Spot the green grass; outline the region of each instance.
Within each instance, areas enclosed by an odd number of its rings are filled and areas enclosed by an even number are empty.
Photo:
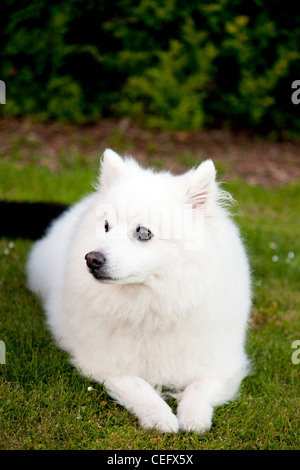
[[[300,185],[271,189],[247,186],[243,181],[237,180],[227,187],[238,202],[234,210],[248,249],[253,275],[253,291],[254,303],[247,341],[247,350],[253,362],[253,373],[243,381],[240,396],[236,401],[216,409],[212,430],[203,436],[193,434],[161,435],[155,431],[148,432],[141,429],[135,418],[109,398],[101,385],[89,381],[77,373],[69,363],[67,355],[55,347],[45,326],[42,308],[33,295],[25,287],[24,265],[31,241],[19,240],[0,239],[0,339],[6,343],[6,365],[0,364],[0,449],[156,449],[172,450],[197,449],[298,449],[300,445],[298,432],[300,403],[299,382],[300,364],[292,364],[292,342],[300,337],[299,319],[300,301],[299,283],[300,275]],[[14,160],[0,164],[0,198],[26,200],[53,200],[70,203],[90,190],[98,162],[82,166],[79,158],[75,166],[66,165],[55,172],[33,164],[21,164]]]

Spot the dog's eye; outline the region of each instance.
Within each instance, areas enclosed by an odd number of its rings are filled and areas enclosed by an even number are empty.
[[[105,227],[105,232],[108,232],[109,230],[109,224],[107,220],[105,220],[104,229]]]
[[[136,238],[143,241],[150,240],[153,236],[151,232],[151,231],[144,227],[138,226],[136,230]]]

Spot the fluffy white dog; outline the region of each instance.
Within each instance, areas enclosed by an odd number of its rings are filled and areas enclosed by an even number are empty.
[[[247,258],[237,229],[224,206],[224,195],[215,180],[215,168],[211,160],[206,160],[197,168],[177,176],[164,172],[158,173],[142,168],[131,158],[124,159],[108,148],[102,158],[99,186],[96,191],[76,204],[54,222],[43,239],[35,243],[29,257],[27,267],[28,287],[42,298],[50,329],[59,346],[70,353],[74,365],[84,374],[92,379],[104,384],[110,395],[137,417],[144,428],[154,428],[161,432],[193,431],[203,433],[211,427],[214,406],[222,404],[234,398],[247,371],[247,360],[244,350],[245,337],[250,306],[250,279]],[[161,395],[162,387],[175,392],[178,400],[177,416],[173,412]]]

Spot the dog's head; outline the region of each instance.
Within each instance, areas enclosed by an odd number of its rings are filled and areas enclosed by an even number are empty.
[[[203,248],[206,218],[211,217],[218,206],[217,201],[219,192],[215,177],[216,172],[212,160],[206,160],[198,168],[193,169],[182,175],[175,176],[167,172],[156,173],[152,170],[142,168],[131,158],[124,159],[108,148],[104,153],[101,164],[98,205],[97,210],[97,242],[85,256],[87,266],[94,278],[102,282],[122,284],[137,283],[145,283],[150,279],[164,277],[172,278],[172,272],[178,276],[184,275],[185,264],[193,260]]]

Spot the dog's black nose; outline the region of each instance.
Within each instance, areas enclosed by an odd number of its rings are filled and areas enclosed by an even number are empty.
[[[100,252],[92,251],[94,252],[89,252],[89,253],[85,255],[85,257],[88,267],[92,270],[96,270],[102,267],[106,260],[106,258]]]

